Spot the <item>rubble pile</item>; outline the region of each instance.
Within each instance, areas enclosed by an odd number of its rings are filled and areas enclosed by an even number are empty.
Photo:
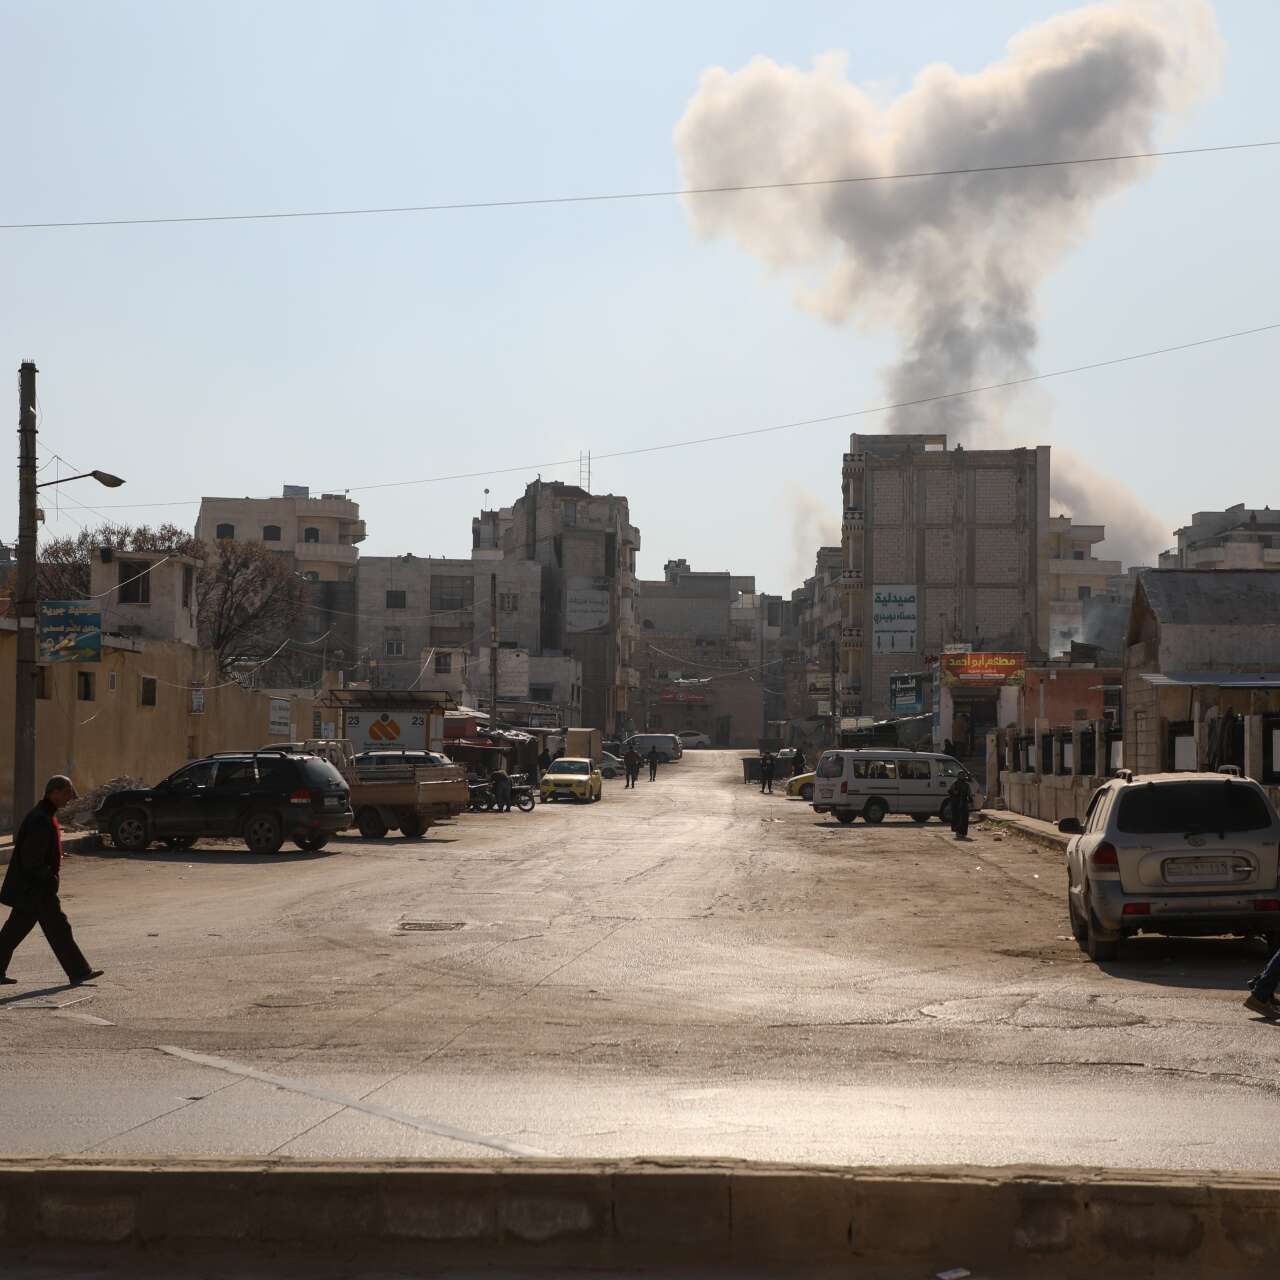
[[[59,823],[65,828],[86,830],[94,828],[93,815],[107,795],[121,791],[145,787],[146,783],[140,778],[123,775],[107,781],[98,787],[82,795],[58,812]]]

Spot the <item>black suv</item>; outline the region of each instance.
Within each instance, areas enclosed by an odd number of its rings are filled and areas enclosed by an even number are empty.
[[[323,848],[330,836],[353,823],[347,783],[334,765],[315,755],[263,752],[221,753],[189,764],[153,787],[108,794],[94,816],[99,832],[109,834],[115,847],[132,852],[144,851],[152,841],[161,841],[171,849],[190,849],[200,837],[241,837],[253,853],[274,854],[289,837],[302,849],[310,852]]]

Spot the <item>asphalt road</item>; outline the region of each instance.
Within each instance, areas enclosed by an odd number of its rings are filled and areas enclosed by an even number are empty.
[[[562,1155],[720,1155],[846,1163],[1037,1162],[1139,1167],[1275,1169],[1277,1027],[1252,1019],[1239,1004],[1262,955],[1239,942],[1137,940],[1105,970],[1084,960],[1067,933],[1060,855],[992,827],[959,844],[938,823],[837,826],[800,803],[742,786],[737,753],[690,753],[633,792],[612,781],[596,806],[541,806],[531,815],[469,815],[421,840],[342,841],[319,853],[256,858],[233,846],[131,856],[108,850],[69,857],[63,896],[88,957],[108,972],[94,987],[69,991],[38,934],[20,949],[0,999],[0,1150],[7,1154],[97,1153],[342,1157],[483,1155],[526,1151]]]

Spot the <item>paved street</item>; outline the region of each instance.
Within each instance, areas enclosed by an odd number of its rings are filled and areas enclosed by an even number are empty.
[[[693,752],[632,793],[613,781],[597,806],[539,806],[532,815],[469,815],[421,840],[343,841],[318,854],[255,858],[234,847],[128,857],[111,850],[70,857],[64,899],[90,958],[108,973],[94,988],[68,991],[38,936],[18,952],[0,1010],[0,1138],[5,1153],[266,1154],[320,1157],[485,1155],[491,1153],[720,1155],[831,1162],[1063,1162],[1125,1166],[1256,1169],[1274,1166],[1276,1028],[1254,1021],[1240,1006],[1241,988],[1260,956],[1242,943],[1138,941],[1106,972],[1085,961],[1067,934],[1059,855],[991,827],[958,845],[939,824],[838,827],[800,803],[742,786],[737,753]]]

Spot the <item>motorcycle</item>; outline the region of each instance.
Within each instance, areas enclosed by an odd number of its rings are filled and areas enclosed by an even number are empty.
[[[536,801],[535,788],[527,775],[517,775],[512,778],[512,799],[517,808],[523,812],[530,812],[534,809]]]
[[[472,811],[480,812],[493,810],[495,799],[491,783],[485,782],[468,782],[469,798],[469,806]]]

